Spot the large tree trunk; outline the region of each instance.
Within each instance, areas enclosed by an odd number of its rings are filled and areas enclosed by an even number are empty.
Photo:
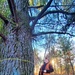
[[[17,14],[19,23],[18,21],[18,25],[14,24],[16,25],[9,23],[7,27],[6,26],[7,34],[7,39],[6,44],[4,43],[3,42],[2,47],[1,52],[2,50],[4,60],[2,62],[2,68],[1,75],[33,75],[33,70],[34,72],[33,68],[34,66],[33,62],[34,58],[33,57],[32,42],[31,33],[29,23],[29,21],[28,16],[29,18],[27,11],[28,11],[27,6],[27,0],[15,0],[15,1],[17,8],[18,13]]]

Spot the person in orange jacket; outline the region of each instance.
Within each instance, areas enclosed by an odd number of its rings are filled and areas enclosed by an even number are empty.
[[[40,69],[39,74],[40,75],[50,75],[50,73],[54,71],[54,70],[51,64],[48,59],[49,58],[45,58],[44,62]]]

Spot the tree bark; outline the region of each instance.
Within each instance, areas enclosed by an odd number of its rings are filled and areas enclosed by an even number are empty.
[[[31,30],[29,24],[29,16],[27,12],[28,12],[27,5],[28,0],[15,0],[15,1],[17,8],[18,13],[17,14],[18,18],[18,22],[17,26],[16,24],[14,25],[10,23],[8,25],[6,28],[8,35],[7,33],[7,38],[6,43],[2,43],[1,48],[1,50],[3,54],[3,59],[2,64],[1,75],[33,75],[34,67],[34,61],[33,54],[32,45]]]
[[[72,68],[72,74],[75,75],[74,70],[73,64],[70,59],[70,64]]]

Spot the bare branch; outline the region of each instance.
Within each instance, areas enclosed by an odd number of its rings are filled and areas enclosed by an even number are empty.
[[[9,21],[0,13],[0,17],[5,23],[7,25]]]
[[[40,32],[36,34],[32,34],[33,38],[34,37],[47,34],[66,34],[71,36],[75,36],[75,35],[69,34],[71,33],[61,32],[54,32],[50,31],[52,32]]]
[[[29,19],[30,21],[35,20],[36,16],[31,16],[33,17],[29,17]],[[41,18],[40,16],[39,20]]]
[[[43,14],[42,17],[47,15],[50,14],[56,13],[60,13],[68,15],[75,15],[75,12],[70,13],[72,12],[70,12],[58,10],[53,10],[55,11],[48,11]]]
[[[7,0],[9,5],[10,10],[13,18],[16,23],[18,23],[16,11],[16,7],[14,1],[15,0]]]
[[[51,4],[53,0],[51,0],[46,4],[48,5],[44,6],[44,8],[42,10],[35,19],[32,25],[32,31],[34,28],[36,23],[40,17],[47,9]]]
[[[31,8],[38,8],[36,9],[44,7],[44,5],[39,5],[41,6],[31,6],[27,7],[30,9]]]
[[[55,10],[51,11],[48,11],[44,13],[44,14],[39,17],[39,19],[40,19],[45,16],[49,14],[58,13],[60,13],[68,15],[75,15],[75,12],[70,13],[70,12],[63,11],[59,10]],[[36,17],[35,15],[34,17],[30,17],[30,21],[35,19]]]

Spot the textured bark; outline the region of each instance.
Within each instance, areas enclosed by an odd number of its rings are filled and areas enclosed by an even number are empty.
[[[29,24],[29,21],[28,16],[29,18],[27,11],[27,0],[15,0],[15,1],[17,8],[18,13],[17,14],[19,22],[18,25],[12,25],[10,22],[6,28],[8,33],[7,38],[6,44],[4,43],[2,43],[2,47],[1,50],[3,54],[3,58],[6,59],[2,61],[2,68],[1,75],[33,75],[34,68],[33,61],[34,60],[33,55],[32,45],[31,45],[32,43],[31,32]],[[25,10],[24,8],[23,10],[25,4],[26,6]],[[19,10],[23,9],[22,10],[22,11]],[[13,27],[14,26],[16,27]]]

